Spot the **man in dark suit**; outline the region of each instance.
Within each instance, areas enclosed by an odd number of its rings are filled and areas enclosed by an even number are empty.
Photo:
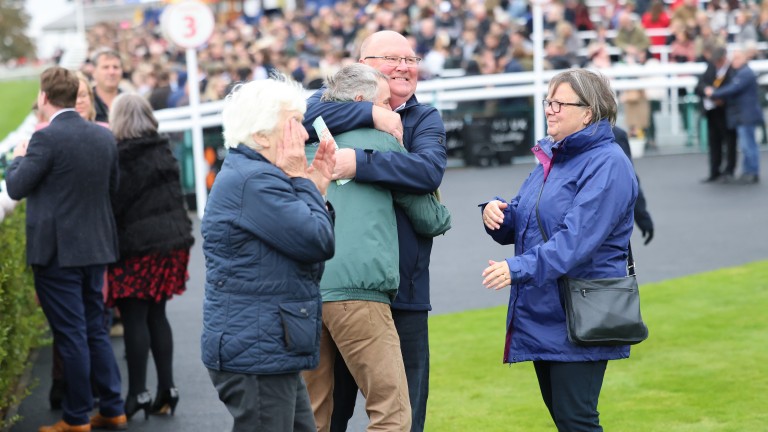
[[[67,388],[63,406],[63,419],[54,425],[41,427],[39,432],[85,432],[92,428],[125,429],[127,425],[122,399],[120,375],[104,321],[104,306],[102,290],[106,265],[117,260],[117,238],[110,198],[118,184],[118,163],[115,139],[106,128],[85,120],[74,110],[79,84],[77,75],[61,67],[52,67],[42,72],[37,104],[50,121],[48,126],[34,133],[27,145],[19,145],[14,152],[14,158],[6,173],[7,191],[13,199],[27,198],[27,263],[32,266],[36,291],[57,343],[62,359]],[[89,418],[93,405],[90,379],[92,375],[100,395],[99,414]]]
[[[638,179],[638,194],[634,209],[634,216],[635,222],[640,230],[643,238],[645,239],[644,244],[646,245],[654,238],[654,225],[650,214],[647,209],[647,205],[643,191],[639,186],[639,177]],[[632,161],[631,151],[629,144],[629,140],[627,132],[620,127],[614,126],[613,131],[617,144],[620,146],[628,158]]]
[[[709,54],[706,70],[700,78],[696,88],[696,93],[702,102],[702,107],[705,112],[707,123],[707,133],[710,167],[709,176],[702,181],[706,183],[716,181],[729,182],[733,180],[733,176],[735,171],[737,154],[736,149],[737,138],[735,129],[729,128],[726,119],[726,108],[724,99],[714,99],[707,97],[704,93],[705,88],[710,87],[716,88],[728,84],[733,73],[726,56],[726,49],[722,47],[714,47]],[[723,170],[722,164],[723,146],[726,151],[726,164]]]

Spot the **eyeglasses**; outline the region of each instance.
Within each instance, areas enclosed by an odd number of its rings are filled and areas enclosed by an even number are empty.
[[[395,67],[400,65],[401,61],[405,61],[407,67],[417,67],[423,58],[413,56],[411,57],[389,56],[368,56],[363,59],[383,59],[386,65]]]
[[[543,99],[542,104],[544,109],[550,107],[554,113],[560,113],[562,106],[571,106],[584,107],[588,105],[580,103],[569,103],[552,100]]]

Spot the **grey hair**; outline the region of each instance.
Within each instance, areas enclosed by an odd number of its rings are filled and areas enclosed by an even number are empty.
[[[133,93],[122,93],[115,98],[109,113],[109,119],[110,127],[116,139],[121,140],[137,138],[151,134],[157,133],[158,122],[149,103],[143,96]]]
[[[222,111],[222,121],[224,144],[227,148],[235,148],[241,143],[258,151],[262,148],[253,140],[253,135],[257,133],[269,134],[276,128],[281,114],[284,110],[297,111],[303,115],[306,110],[306,101],[302,85],[280,73],[274,73],[267,79],[256,80],[236,85],[225,98],[224,107]]]
[[[550,80],[549,85],[548,94],[552,95],[561,84],[569,84],[579,99],[579,103],[585,104],[592,113],[589,125],[594,124],[606,118],[612,126],[615,124],[617,113],[617,104],[614,93],[607,78],[602,74],[598,72],[585,69],[569,69],[558,74]]]
[[[122,59],[119,52],[110,48],[104,47],[99,49],[92,55],[91,59],[91,63],[94,67],[98,65],[98,62],[101,57],[109,57],[114,58],[120,60],[122,65]]]
[[[327,78],[325,84],[327,88],[321,97],[321,101],[354,101],[357,96],[362,96],[364,101],[375,101],[380,79],[387,80],[387,76],[378,70],[362,63],[354,63],[344,67],[335,74]]]

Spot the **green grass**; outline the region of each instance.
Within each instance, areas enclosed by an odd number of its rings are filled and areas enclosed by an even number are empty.
[[[632,348],[631,359],[609,362],[600,401],[601,423],[609,432],[715,432],[768,431],[768,264],[768,260],[737,267],[641,286],[643,315],[650,330],[650,339]],[[431,381],[427,422],[427,431],[494,431],[553,432],[555,428],[541,399],[532,363],[502,365],[506,306],[430,317],[431,359]]]
[[[0,123],[0,140],[4,139],[8,134],[16,129],[31,111],[32,106],[36,99],[39,86],[39,82],[36,78],[27,80],[5,81],[0,81]]]

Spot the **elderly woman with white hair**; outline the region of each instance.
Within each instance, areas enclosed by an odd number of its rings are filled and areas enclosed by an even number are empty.
[[[254,81],[236,87],[226,99],[222,115],[225,144],[230,150],[213,185],[202,222],[203,248],[206,261],[206,279],[202,339],[202,358],[220,398],[234,418],[233,431],[316,431],[305,383],[299,372],[318,366],[321,322],[321,303],[319,285],[325,262],[333,256],[335,248],[333,221],[324,199],[335,163],[333,141],[322,141],[312,164],[308,166],[303,146],[308,134],[301,125],[306,105],[301,85],[280,78]]]

